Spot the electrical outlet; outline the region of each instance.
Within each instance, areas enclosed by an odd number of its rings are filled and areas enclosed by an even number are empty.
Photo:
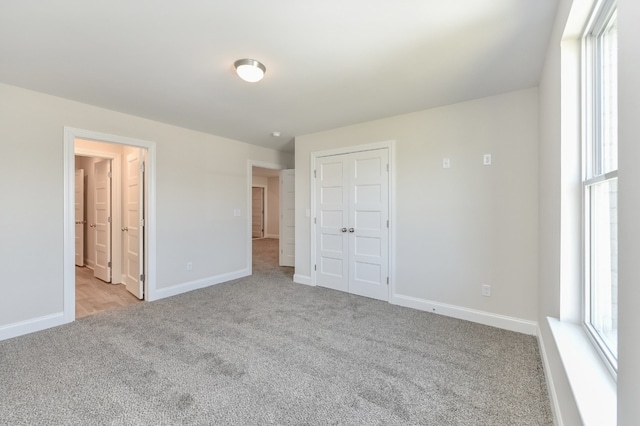
[[[191,262],[187,262],[187,271],[189,271],[193,270],[193,263]]]
[[[443,158],[442,163],[442,167],[446,169],[450,168],[451,166],[450,159],[448,158]]]
[[[483,159],[483,165],[491,165],[492,163],[492,158],[491,154],[484,154]]]
[[[482,288],[482,296],[489,297],[491,296],[491,286],[489,285],[483,285]]]

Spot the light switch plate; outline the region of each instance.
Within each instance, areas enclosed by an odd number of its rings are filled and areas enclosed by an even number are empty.
[[[450,168],[451,165],[450,160],[450,159],[445,157],[442,161],[442,167],[446,169]]]
[[[492,158],[491,154],[484,154],[483,159],[483,165],[491,165],[492,163]]]

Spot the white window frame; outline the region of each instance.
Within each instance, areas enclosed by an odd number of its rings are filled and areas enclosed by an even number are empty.
[[[600,71],[602,67],[600,53],[602,48],[601,43],[601,37],[605,32],[611,19],[617,12],[617,0],[602,0],[597,3],[583,37],[583,149],[583,178],[583,251],[584,255],[583,282],[583,324],[589,337],[615,379],[617,372],[617,358],[600,335],[591,322],[592,296],[592,271],[593,265],[592,258],[591,233],[592,229],[590,189],[595,185],[608,181],[618,180],[618,169],[603,172],[601,132],[602,128],[601,111],[601,96]]]

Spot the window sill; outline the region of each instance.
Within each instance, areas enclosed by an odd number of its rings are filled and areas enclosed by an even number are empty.
[[[582,420],[585,425],[615,425],[617,417],[617,400],[616,383],[580,325],[560,321],[554,318],[548,317],[548,322],[562,361],[563,366],[565,371]]]

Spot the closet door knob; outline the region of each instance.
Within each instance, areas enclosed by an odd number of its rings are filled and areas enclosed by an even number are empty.
[[[347,232],[347,228],[343,228],[342,227],[341,232],[346,233]]]
[[[351,233],[355,232],[354,228],[349,228],[349,232]]]

